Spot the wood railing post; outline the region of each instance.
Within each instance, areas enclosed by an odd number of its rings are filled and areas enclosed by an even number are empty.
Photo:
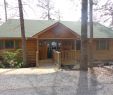
[[[53,59],[55,63],[59,70],[61,67],[61,52],[55,51],[54,49],[53,54]]]
[[[40,66],[39,65],[39,52],[37,50],[36,55],[36,67]]]
[[[61,66],[61,52],[58,52],[58,67],[60,70]]]

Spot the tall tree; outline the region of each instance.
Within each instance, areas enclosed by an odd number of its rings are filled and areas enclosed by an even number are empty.
[[[55,13],[54,6],[53,2],[50,0],[38,0],[38,2],[37,6],[43,9],[42,17],[40,18],[46,19],[47,18],[49,20],[54,19],[52,17],[54,14]]]
[[[56,19],[59,21],[63,18],[62,15],[62,14],[59,9],[55,12]]]
[[[88,0],[82,0],[82,11],[81,9],[82,13],[81,17],[82,19],[81,32],[81,56],[80,69],[83,70],[87,71],[88,69],[88,57],[87,50],[88,52],[87,41],[87,25],[88,11]]]
[[[93,0],[89,0],[89,26],[90,34],[89,47],[89,52],[90,50],[89,55],[89,63],[91,64],[89,64],[92,68],[93,63],[92,65],[93,59]]]
[[[100,13],[95,15],[98,15],[100,18],[100,20],[98,21],[103,22],[109,22],[109,25],[113,27],[113,0],[107,0],[105,3],[105,0],[103,4],[100,4],[102,3],[98,1],[100,0],[96,0],[99,2],[95,5],[95,10],[94,8],[95,12],[96,12]]]
[[[6,0],[4,0],[4,5],[5,17],[5,21],[7,21],[7,4]]]
[[[26,44],[25,31],[24,23],[23,10],[22,1],[20,0],[18,0],[19,11],[20,19],[21,32],[22,40],[22,44],[23,58],[23,62],[25,66],[27,62],[27,58],[26,53],[27,53],[26,48]]]

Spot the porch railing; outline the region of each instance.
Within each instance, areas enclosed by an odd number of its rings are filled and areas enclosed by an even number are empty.
[[[60,52],[55,50],[53,50],[53,59],[54,63],[58,66],[56,67],[60,68],[62,64],[63,65],[72,65],[78,63],[80,59],[80,51],[73,50],[69,50],[61,51]],[[36,66],[39,66],[39,51],[37,51],[36,54]]]
[[[58,67],[59,69],[61,66],[61,52],[53,50],[53,58],[54,62]]]
[[[80,51],[72,50],[67,50],[59,52],[54,50],[53,53],[53,59],[56,65],[57,64],[60,68],[61,64],[64,65],[74,65],[79,62],[80,58]]]
[[[80,58],[80,52],[75,50],[64,50],[66,51],[61,51],[61,63],[65,65],[67,64],[68,65],[74,64],[78,63],[78,62]]]

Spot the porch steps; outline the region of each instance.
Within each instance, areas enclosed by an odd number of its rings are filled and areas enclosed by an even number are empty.
[[[51,59],[46,59],[42,60],[39,60],[39,63],[53,63],[53,60]]]
[[[39,68],[56,68],[56,66],[53,61],[52,59],[45,59],[43,60],[39,60]]]

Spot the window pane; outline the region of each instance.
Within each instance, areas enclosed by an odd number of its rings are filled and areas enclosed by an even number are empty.
[[[81,46],[81,42],[82,41],[78,40],[76,42],[76,50],[80,50]]]
[[[100,48],[99,44],[99,40],[97,40],[96,43],[96,49],[99,50]]]
[[[2,49],[4,44],[3,41],[0,41],[0,49]]]
[[[12,40],[7,40],[9,41],[5,41],[5,48],[14,48],[14,41]]]
[[[107,48],[109,51],[109,41],[111,40],[107,40]]]
[[[96,45],[97,49],[103,50],[108,49],[109,49],[109,40],[97,40]]]
[[[19,47],[19,41],[17,39],[15,42],[15,48],[18,49]]]
[[[101,43],[101,47],[102,49],[106,49],[107,45],[107,41],[106,40],[102,40]]]

